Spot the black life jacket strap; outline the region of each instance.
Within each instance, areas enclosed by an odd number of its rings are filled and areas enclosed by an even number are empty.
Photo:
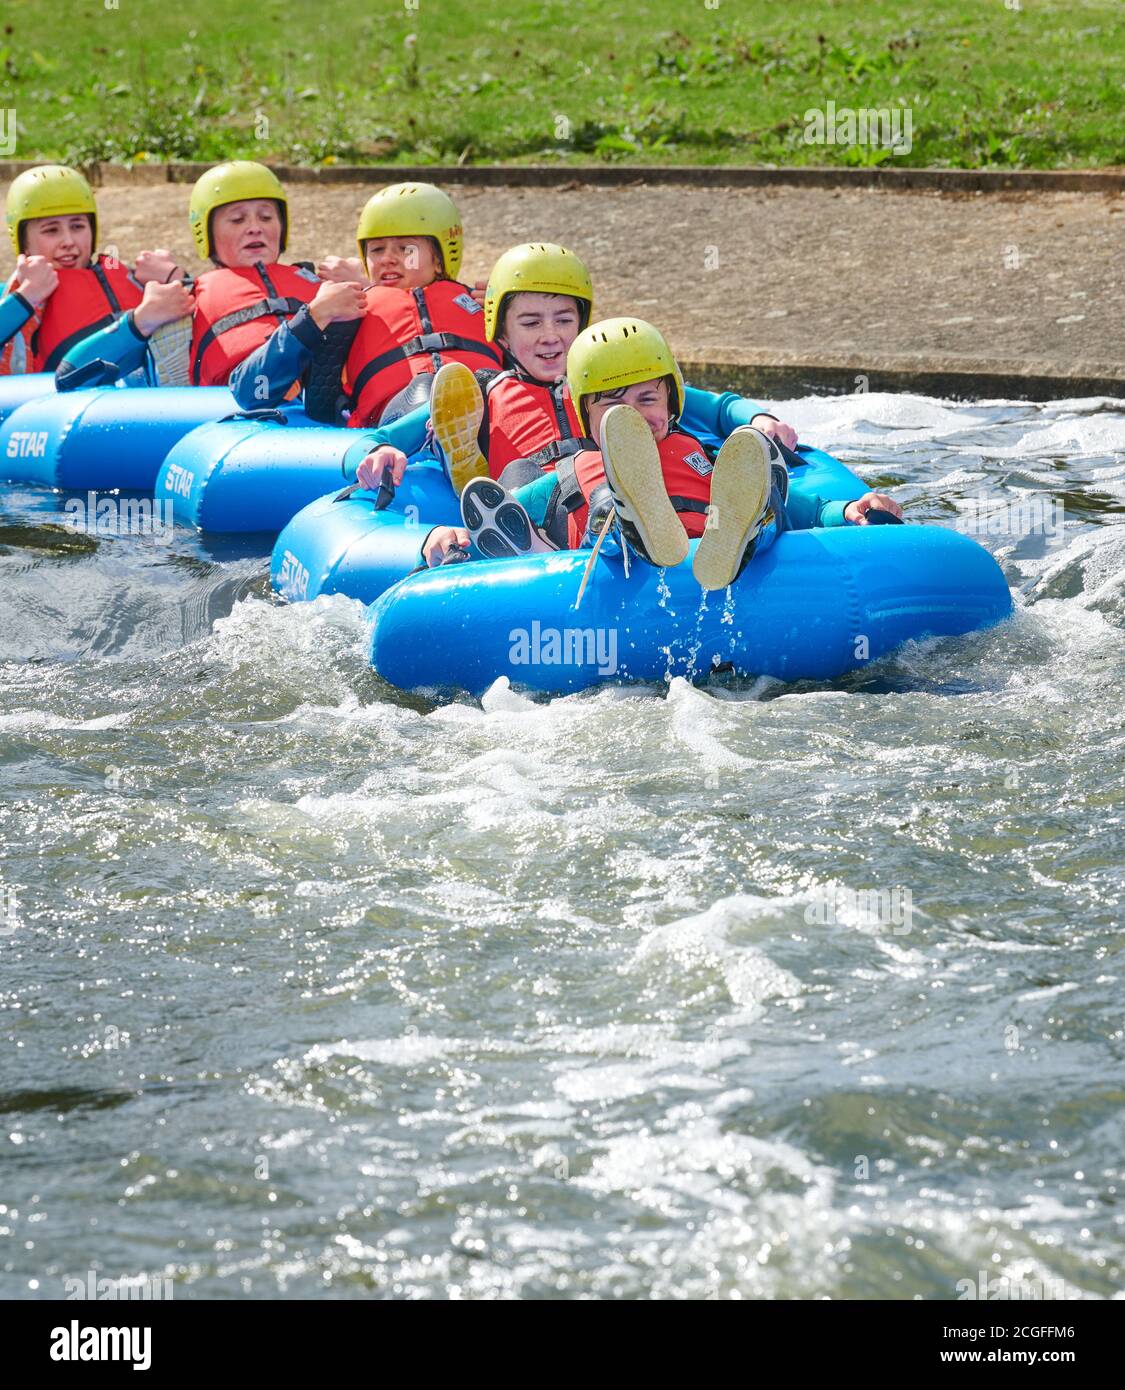
[[[69,335],[57,344],[44,364],[43,370],[47,372],[54,371],[73,346],[117,321],[118,314],[109,314]],[[32,335],[32,351],[37,353],[39,334],[38,330]]]
[[[434,331],[425,296],[425,287],[416,287],[411,292],[415,302],[422,331],[421,336],[424,339],[430,336]],[[431,371],[435,376],[442,364],[439,351],[431,349]]]
[[[488,344],[463,337],[457,334],[441,332],[427,332],[372,359],[363,366],[351,388],[351,398],[353,406],[357,404],[365,386],[375,375],[389,367],[413,357],[435,354],[438,358],[435,369],[441,366],[440,353],[459,351],[489,357],[498,362],[495,352]]]
[[[574,461],[575,456],[584,451],[597,449],[596,441],[586,438],[554,441],[531,457],[533,462],[542,464],[543,459],[555,462],[555,474],[558,485],[559,501],[567,513],[572,513],[586,502],[578,481]]]
[[[558,464],[559,460],[570,459],[578,453],[597,450],[597,443],[589,438],[579,437],[554,440],[542,448],[527,456],[528,460],[542,468],[549,464]],[[569,470],[573,474],[573,463]]]
[[[490,395],[500,381],[510,378],[515,374],[508,368],[497,371],[491,368],[479,368],[474,371],[474,376],[482,392],[483,410],[481,423],[477,437],[478,447],[483,457],[488,458],[491,432]]]
[[[571,426],[567,415],[563,393],[565,382],[561,380],[550,387],[550,396],[560,439],[567,439],[573,438]]]
[[[116,295],[101,265],[96,260],[90,267],[94,274],[114,316],[121,314],[121,307]]]

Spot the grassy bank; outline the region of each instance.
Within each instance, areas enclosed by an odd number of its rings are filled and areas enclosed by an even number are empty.
[[[235,11],[206,0],[178,10],[158,0],[69,0],[49,10],[35,0],[6,0],[0,48],[0,107],[16,110],[19,142],[9,158],[58,158],[80,163],[246,156],[306,163],[498,161],[857,164],[1051,168],[1125,164],[1125,122],[1121,84],[1112,77],[1111,54],[1125,52],[1125,14],[1116,0],[1050,4],[1034,0],[962,0],[958,3],[765,3],[761,0],[607,0],[492,0],[340,0],[315,8],[269,0]],[[910,153],[898,154],[872,143],[808,143],[808,110],[826,111],[829,101],[838,109],[895,108],[911,114]]]

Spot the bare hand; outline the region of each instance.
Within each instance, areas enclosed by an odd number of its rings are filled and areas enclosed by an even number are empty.
[[[134,277],[142,286],[152,282],[169,283],[177,270],[180,274],[174,278],[182,280],[185,273],[172,252],[163,248],[151,251],[141,251],[137,256],[134,269]]]
[[[145,286],[141,304],[133,311],[133,322],[138,333],[148,339],[157,328],[192,315],[195,304],[194,297],[179,280],[164,284],[151,280]]]
[[[357,470],[357,481],[361,488],[372,491],[379,490],[385,470],[389,470],[396,488],[402,481],[408,460],[406,455],[400,450],[388,445],[380,445],[362,460]]]
[[[844,519],[858,525],[869,525],[867,514],[871,509],[879,509],[887,511],[899,518],[903,515],[902,507],[892,498],[886,494],[871,491],[856,501],[849,503],[844,512]]]
[[[322,332],[331,323],[355,320],[363,316],[366,309],[366,297],[362,286],[352,281],[330,282],[321,285],[310,305],[310,316]]]
[[[774,439],[789,449],[795,449],[798,441],[798,436],[796,430],[786,423],[761,414],[754,417],[751,423],[753,427],[766,436]]]
[[[357,257],[349,257],[327,256],[317,265],[316,272],[321,280],[337,283],[359,282],[364,283],[366,279],[365,269]]]
[[[58,285],[58,275],[46,257],[35,255],[31,256],[20,254],[17,260],[16,274],[12,287],[12,291],[21,295],[34,309],[44,303]]]
[[[472,298],[483,306],[485,301],[487,288],[487,281],[478,279],[475,283],[470,292]]]
[[[468,531],[463,528],[447,526],[438,526],[431,531],[423,544],[422,555],[429,567],[440,566],[449,550],[455,546],[468,550],[471,544]]]

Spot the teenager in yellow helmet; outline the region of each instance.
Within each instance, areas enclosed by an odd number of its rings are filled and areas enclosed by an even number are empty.
[[[621,318],[598,323],[576,341],[568,358],[568,379],[578,410],[601,450],[576,459],[576,475],[586,505],[570,515],[570,545],[581,545],[591,531],[601,529],[612,508],[620,534],[644,558],[657,565],[677,564],[687,556],[689,538],[700,538],[692,568],[703,589],[723,589],[738,576],[755,551],[758,537],[767,520],[774,519],[776,528],[865,522],[872,507],[902,515],[893,499],[874,492],[858,502],[842,503],[801,494],[787,509],[789,474],[777,441],[751,425],[737,426],[714,455],[678,424],[686,402],[682,377],[663,335],[644,320]]]
[[[357,326],[340,329],[329,347],[315,356],[310,368],[306,403],[312,418],[345,421],[354,428],[390,421],[427,401],[435,372],[446,362],[461,362],[472,368],[499,365],[499,354],[484,340],[481,307],[471,287],[458,280],[462,257],[462,226],[458,209],[443,191],[427,183],[407,182],[381,189],[366,202],[357,227],[358,260],[336,260],[321,265],[322,272],[365,286],[365,310]]]
[[[68,366],[79,368],[87,358],[98,357],[125,372],[147,360],[149,342],[156,330],[177,322],[184,324],[185,378],[197,385],[229,385],[245,408],[276,404],[293,393],[294,385],[330,323],[360,316],[364,302],[357,286],[322,282],[309,265],[282,263],[289,232],[288,200],[284,188],[270,169],[253,161],[231,161],[208,170],[195,183],[190,200],[189,223],[197,255],[213,266],[190,282],[147,286],[143,300],[118,331],[71,354]]]
[[[459,494],[472,477],[505,475],[504,486],[516,487],[554,466],[555,459],[578,448],[581,431],[565,386],[566,353],[577,334],[589,321],[593,304],[590,274],[575,253],[552,243],[531,243],[512,248],[497,260],[486,285],[483,310],[485,339],[502,352],[502,366],[471,371],[461,363],[447,363],[435,376],[431,401],[431,421],[455,490]],[[392,467],[399,482],[406,458],[384,445],[361,463],[357,477],[363,487],[378,488],[384,467]]]
[[[575,409],[565,378],[566,353],[590,320],[593,296],[590,275],[577,256],[554,243],[529,243],[506,252],[495,264],[485,292],[485,335],[504,349],[504,371],[470,373],[458,366],[444,366],[435,379],[431,407],[433,427],[456,491],[462,496],[466,527],[433,529],[423,544],[424,559],[441,558],[451,545],[466,545],[471,532],[491,554],[512,553],[495,518],[515,515],[505,504],[509,491],[527,508],[535,523],[527,542],[531,548],[570,544],[568,516],[585,505],[574,471],[577,455],[597,449]],[[796,432],[749,401],[693,391],[694,414],[711,415],[714,428],[724,403],[734,404],[761,427],[796,443]],[[362,486],[375,489],[389,467],[397,483],[405,468],[405,457],[383,445],[361,463],[357,476]],[[487,475],[498,482],[498,487],[470,481]],[[467,483],[473,487],[470,498],[463,495]],[[723,431],[728,434],[737,421],[731,420]]]
[[[132,273],[113,256],[96,254],[98,223],[96,203],[87,179],[77,170],[59,165],[42,165],[20,174],[11,184],[6,198],[6,219],[16,267],[0,298],[0,373],[53,370],[71,345],[115,320],[140,301],[145,280],[163,278],[174,271],[174,260],[166,250],[142,252]]]
[[[749,427],[735,431],[713,457],[701,441],[678,426],[686,402],[682,374],[662,334],[640,318],[620,318],[599,322],[575,341],[568,358],[568,381],[582,421],[598,446],[575,459],[575,478],[583,501],[568,516],[568,544],[580,547],[589,529],[598,532],[612,509],[622,535],[641,556],[660,566],[677,565],[687,556],[690,536],[711,538],[700,546],[714,549],[717,528],[707,526],[713,487],[722,496],[728,523],[723,536],[729,540],[737,529],[740,547],[732,541],[721,548],[720,564],[709,566],[696,556],[695,572],[704,588],[722,587],[733,579],[765,518],[774,461],[785,471],[780,453],[761,432]]]
[[[570,481],[561,476],[558,487],[572,487],[572,504],[568,507],[566,545],[574,549],[590,543],[612,519],[616,533],[642,558],[661,567],[679,564],[688,554],[690,538],[699,538],[692,568],[703,589],[723,588],[736,578],[755,551],[762,528],[771,520],[770,538],[783,528],[865,523],[872,508],[902,515],[894,500],[876,492],[850,503],[827,500],[802,492],[789,501],[789,477],[782,445],[750,424],[735,425],[716,452],[680,424],[687,398],[682,374],[662,334],[643,320],[626,317],[597,322],[578,336],[568,353],[567,384],[589,446],[569,459]],[[488,495],[492,482],[471,482],[462,495],[462,509],[476,548],[488,556],[549,549],[524,505],[529,489],[495,499]],[[476,524],[473,513],[480,513],[485,524]]]

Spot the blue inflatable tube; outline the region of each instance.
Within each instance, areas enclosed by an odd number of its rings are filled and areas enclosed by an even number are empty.
[[[326,496],[301,511],[279,536],[270,570],[274,590],[293,602],[339,593],[374,606],[371,660],[379,675],[402,689],[438,698],[460,690],[479,695],[500,675],[527,689],[562,694],[606,681],[660,681],[676,675],[702,679],[717,665],[786,679],[831,679],[876,659],[908,639],[961,634],[1002,621],[1011,614],[1011,595],[996,561],[969,537],[936,527],[839,527],[785,532],[758,553],[727,593],[704,595],[691,572],[691,556],[675,570],[659,571],[636,559],[627,578],[620,558],[598,558],[579,611],[573,606],[590,552],[570,551],[499,561],[478,560],[416,574],[420,545],[432,524],[459,524],[459,509],[443,473],[434,465],[412,465],[390,508],[377,512],[370,492]],[[867,488],[848,468],[822,451],[804,449],[802,465],[791,469],[790,489],[842,500],[860,497]]]
[[[391,507],[384,513],[375,513],[373,493],[359,492],[340,502],[335,492],[300,511],[282,531],[273,553],[274,588],[287,599],[313,600],[322,594],[341,593],[368,604],[420,563],[419,546],[432,525],[461,525],[460,508],[444,475],[433,462],[411,465]],[[808,491],[822,497],[849,499],[861,497],[867,488],[844,464],[819,450],[801,449],[804,464],[791,470],[790,492]],[[282,562],[286,554],[285,573],[297,575],[297,584],[282,581]]]
[[[55,391],[55,380],[54,373],[18,373],[7,375],[0,375],[0,424],[19,406],[26,402]]]
[[[263,422],[241,420],[206,423],[182,437],[169,451],[154,483],[155,498],[171,500],[177,524],[215,532],[279,532],[301,508],[333,487],[340,489],[346,485],[345,463],[351,460],[352,471],[369,449],[365,434],[356,431],[309,424],[295,429],[290,406],[278,418]]]
[[[696,681],[722,666],[744,675],[769,675],[785,680],[834,678],[881,657],[908,639],[961,634],[1002,621],[1011,613],[1011,597],[993,557],[967,536],[932,526],[843,527],[786,532],[757,556],[727,593],[704,594],[691,573],[691,557],[673,570],[660,571],[635,559],[627,578],[620,558],[598,558],[580,608],[574,604],[590,552],[580,551],[460,564],[414,574],[390,588],[374,605],[370,662],[395,687],[437,699],[462,691],[479,696],[501,675],[516,686],[551,694],[571,693],[604,682],[660,682],[679,675]]]
[[[443,471],[435,461],[411,465],[387,510],[375,510],[375,494],[358,490],[343,498],[335,492],[304,508],[280,533],[271,559],[271,582],[276,593],[290,601],[309,601],[327,594],[342,594],[368,604],[420,563],[420,545],[431,527],[438,524],[461,525],[460,506]]]
[[[206,421],[213,421],[238,410],[233,397],[226,387],[174,387],[131,390],[105,387],[94,389],[42,395],[17,407],[0,426],[0,469],[5,479],[67,490],[150,491],[167,453],[184,435]]]
[[[386,426],[363,431],[312,425],[302,414],[294,420],[291,406],[286,406],[263,421],[227,421],[205,425],[184,436],[169,453],[155,483],[156,497],[172,499],[177,523],[210,532],[279,532],[300,510],[332,489],[339,490],[354,480],[358,464],[375,445],[387,444],[402,450],[410,459],[428,458],[428,406],[424,406]],[[288,426],[304,424],[299,433]]]

